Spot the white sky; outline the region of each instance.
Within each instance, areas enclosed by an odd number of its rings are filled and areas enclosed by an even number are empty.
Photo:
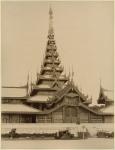
[[[49,9],[49,5],[51,4],[53,9],[54,15],[54,23],[55,37],[58,49],[57,50],[59,53],[62,63],[66,69],[66,73],[73,68],[74,72],[74,81],[82,90],[86,94],[93,97],[94,103],[98,97],[100,77],[101,78],[103,87],[109,89],[113,89],[113,53],[114,55],[113,46],[113,32],[114,28],[113,11],[113,2],[52,2],[31,2],[6,2],[2,3],[2,85],[22,85],[26,84],[28,72],[31,72],[34,81],[35,75],[37,70],[40,70],[40,66],[44,55],[46,46],[48,29],[48,21],[49,17],[48,13]]]

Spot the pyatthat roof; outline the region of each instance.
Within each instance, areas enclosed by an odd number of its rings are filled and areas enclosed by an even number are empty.
[[[3,87],[2,90],[2,97],[25,97],[27,94],[27,89],[23,87]]]
[[[48,95],[37,95],[33,96],[28,99],[28,102],[46,102],[50,99],[48,98],[52,98],[52,96]]]
[[[25,114],[28,113],[26,114],[31,113],[37,113],[42,111],[39,110],[23,104],[2,104],[2,108],[1,106],[2,110],[1,108],[3,114],[4,113],[18,113],[23,114],[23,113]]]

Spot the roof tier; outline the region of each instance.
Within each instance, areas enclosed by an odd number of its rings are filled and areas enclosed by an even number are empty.
[[[52,59],[45,59],[43,63],[46,64],[53,64],[53,63],[58,65],[62,62],[58,59],[53,62]]]
[[[30,97],[28,100],[28,102],[39,103],[43,102],[41,103],[47,103],[48,102],[51,97],[52,99],[52,96],[50,95],[37,95]]]
[[[46,75],[48,74],[44,75],[40,75],[38,78],[40,79],[38,80],[50,81],[48,80],[53,81],[56,79],[51,75]],[[67,77],[64,75],[60,75],[58,79],[58,81],[68,81],[68,77]]]
[[[27,88],[23,87],[3,87],[2,90],[2,97],[5,98],[11,97],[9,98],[13,97],[14,99],[14,97],[17,98],[23,98],[27,96]]]
[[[32,114],[37,113],[42,111],[39,110],[23,104],[2,104],[2,108],[0,109],[2,109],[2,113],[14,113],[18,114],[16,113],[21,114]]]

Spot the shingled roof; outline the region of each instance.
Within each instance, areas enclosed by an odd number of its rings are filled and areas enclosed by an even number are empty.
[[[24,86],[20,87],[2,87],[2,95],[1,93],[2,97],[2,98],[6,98],[15,97],[19,98],[20,97],[26,97],[27,95],[27,88]]]
[[[2,109],[2,113],[12,113],[25,114],[32,114],[30,113],[35,114],[42,111],[39,110],[23,104],[2,104],[2,108],[0,109]]]
[[[48,102],[49,98],[52,98],[52,96],[48,95],[37,95],[33,96],[27,99],[29,100],[26,101],[31,102],[35,102],[33,103],[38,102],[36,103],[41,102],[39,103],[44,102]]]

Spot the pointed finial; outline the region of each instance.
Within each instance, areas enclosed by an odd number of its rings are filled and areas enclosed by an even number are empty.
[[[100,77],[100,89],[102,86],[102,82]]]
[[[33,89],[33,85],[32,76],[31,74],[31,80],[30,87],[31,85],[30,89],[30,93],[31,93]]]
[[[102,81],[100,77],[100,93],[103,93]]]
[[[37,68],[36,75],[36,84],[38,82],[39,78],[39,72]]]
[[[49,26],[48,37],[50,38],[54,38],[53,24],[53,12],[51,7],[50,5],[49,12]]]
[[[28,71],[27,80],[27,85],[29,82],[29,73]]]
[[[73,69],[73,64],[72,66],[72,79],[71,79],[73,83],[74,72]]]
[[[72,66],[72,79],[74,75],[73,66],[72,64]]]
[[[52,8],[50,4],[49,13],[49,15],[52,16],[53,14]]]

